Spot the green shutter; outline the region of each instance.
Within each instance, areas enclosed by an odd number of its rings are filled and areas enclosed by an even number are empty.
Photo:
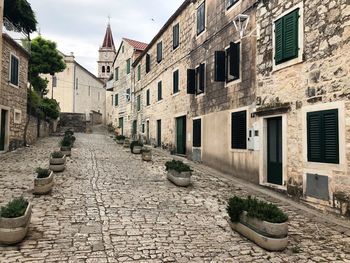
[[[283,58],[283,19],[281,18],[275,22],[275,63],[278,64],[282,62]]]
[[[158,82],[158,101],[162,100],[162,82],[160,82],[162,81]]]
[[[150,91],[149,88],[146,92],[146,103],[148,107],[150,104]]]
[[[141,78],[141,65],[138,65],[138,82]]]
[[[295,58],[298,56],[298,27],[299,13],[299,9],[296,9],[296,10],[290,13],[283,18],[283,33],[284,37],[283,42],[284,42],[283,53],[283,59],[286,60],[290,59]]]
[[[308,161],[311,162],[334,163],[339,163],[339,139],[338,116],[338,110],[327,110],[325,111],[311,112],[307,114],[307,139]]]
[[[201,147],[201,119],[195,119],[197,120],[193,120],[193,147]]]
[[[137,100],[137,111],[140,111],[141,109],[141,100],[140,95],[138,95]]]
[[[129,74],[131,70],[131,61],[129,58],[127,61],[127,74]]]
[[[231,120],[231,145],[232,149],[246,149],[247,147],[247,115],[246,111],[240,111],[242,112],[238,112],[232,113]]]
[[[179,72],[178,70],[174,72],[173,73],[173,94],[177,93],[179,90]]]

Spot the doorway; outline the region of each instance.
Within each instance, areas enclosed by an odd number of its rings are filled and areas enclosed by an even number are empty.
[[[162,144],[161,137],[161,120],[157,120],[157,146],[160,147],[161,147],[161,142]]]
[[[267,119],[267,182],[273,184],[279,185],[283,185],[283,150],[282,143],[283,145],[282,132],[282,117],[271,118]]]
[[[0,118],[0,151],[4,151],[8,149],[5,148],[7,148],[6,141],[8,129],[7,124],[8,120],[8,111],[3,109],[1,109]]]
[[[176,150],[177,154],[185,155],[186,153],[186,116],[184,116],[176,118]]]
[[[148,145],[150,141],[150,133],[149,120],[147,120],[146,123],[146,139]]]

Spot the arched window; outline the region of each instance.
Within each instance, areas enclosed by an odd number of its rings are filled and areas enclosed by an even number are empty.
[[[105,73],[105,66],[102,66],[102,73]]]
[[[110,73],[110,66],[107,66],[107,73]]]

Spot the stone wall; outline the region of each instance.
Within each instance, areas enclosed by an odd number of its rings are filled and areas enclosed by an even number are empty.
[[[350,31],[350,1],[344,0],[324,1],[320,0],[304,1],[295,1],[280,0],[276,1],[263,1],[258,8],[258,17],[260,32],[257,48],[258,86],[257,95],[263,106],[275,103],[287,103],[291,105],[289,112],[284,114],[286,118],[286,130],[284,134],[287,138],[286,148],[282,153],[288,156],[288,161],[285,165],[285,185],[289,180],[302,186],[305,194],[306,173],[315,173],[328,176],[330,180],[330,194],[340,190],[350,192],[350,178],[349,174],[350,162],[350,110],[349,100],[350,96]],[[333,108],[339,110],[340,164],[309,163],[307,159],[306,124],[306,112]],[[295,63],[290,63],[278,69],[274,64],[273,53],[273,22],[282,14],[288,12],[295,7],[299,7],[304,32],[299,36],[303,43],[299,47],[301,53]],[[261,174],[261,181],[265,176]]]
[[[35,116],[27,116],[28,119],[29,117],[29,122],[27,130],[26,140],[29,145],[33,144],[40,138],[48,137],[52,132],[55,132],[55,121],[51,121],[51,122],[43,120],[41,120]]]
[[[76,132],[82,132],[82,133],[86,132],[87,128],[87,123],[86,116],[85,114],[75,113],[61,113],[60,116],[59,122],[57,127],[59,131],[64,131],[70,129]]]
[[[1,81],[0,90],[0,110],[6,110],[7,114],[5,137],[5,150],[13,150],[23,145],[24,129],[26,121],[27,101],[27,85],[28,63],[29,54],[18,44],[7,35],[3,33],[2,38],[3,42],[2,59]],[[19,86],[14,86],[9,84],[9,80],[10,60],[11,54],[16,56],[19,60]]]
[[[102,114],[98,112],[92,111],[90,114],[90,121],[92,125],[92,126],[99,125],[103,123],[103,116]]]

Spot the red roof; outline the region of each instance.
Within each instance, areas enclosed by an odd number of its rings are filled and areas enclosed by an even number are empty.
[[[114,42],[111,29],[110,24],[108,24],[106,31],[105,37],[103,43],[102,47],[105,48],[115,48],[114,43]]]
[[[134,40],[132,40],[127,38],[123,38],[123,40],[127,42],[133,47],[137,50],[142,51],[146,49],[148,45],[149,44],[141,42]]]

